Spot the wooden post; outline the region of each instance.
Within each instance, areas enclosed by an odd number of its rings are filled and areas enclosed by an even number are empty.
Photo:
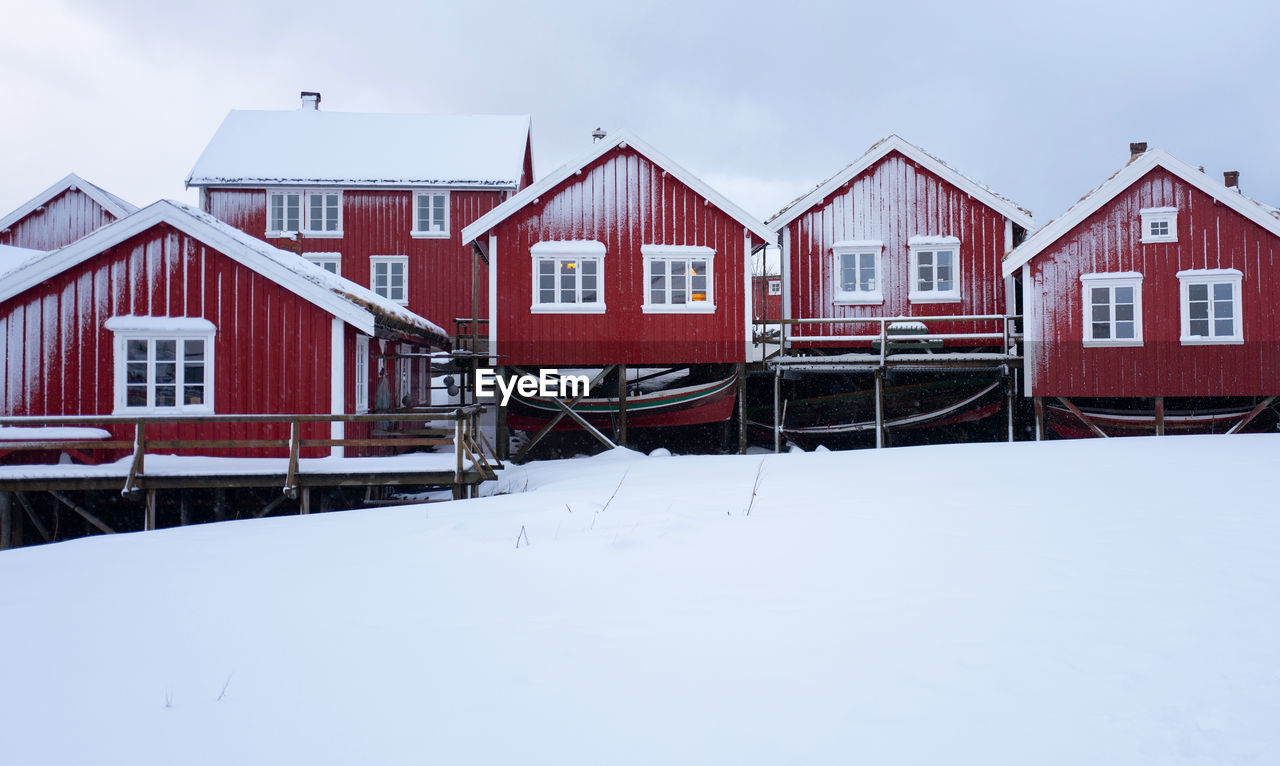
[[[883,368],[875,370],[875,414],[876,420],[875,431],[876,435],[875,444],[876,448],[882,448],[884,444],[883,390]],[[882,337],[882,350],[884,341]]]
[[[510,432],[507,420],[507,407],[501,403],[500,397],[496,413],[495,436],[496,442],[495,446],[496,456],[500,461],[510,460]],[[504,367],[497,367],[496,372],[498,377],[505,380],[506,371]]]
[[[737,363],[737,372],[738,417],[739,421],[738,436],[738,454],[746,454],[748,445],[747,432],[746,405],[745,399],[746,393],[746,363]]]
[[[1239,433],[1259,414],[1268,407],[1276,400],[1277,396],[1272,396],[1265,399],[1252,409],[1242,420],[1238,422],[1227,431],[1227,435]]]
[[[619,364],[617,368],[618,381],[617,390],[618,408],[617,431],[618,445],[625,447],[628,439],[627,428],[627,365]]]
[[[1057,397],[1058,401],[1065,407],[1090,429],[1094,434],[1100,438],[1108,438],[1108,436],[1103,430],[1084,415],[1075,404],[1065,397]]]
[[[455,426],[455,435],[454,444],[456,460],[454,480],[452,488],[453,499],[463,499],[462,489],[463,461],[464,448],[463,441],[463,421],[461,409],[454,412]]]
[[[300,510],[300,515],[306,515],[310,514],[311,498],[311,490],[308,486],[301,489]]]
[[[184,526],[190,524],[189,491],[182,490],[179,494],[179,517],[180,525]]]
[[[14,520],[12,506],[12,496],[10,492],[0,492],[0,550],[4,550],[14,546],[13,533]]]
[[[1165,423],[1164,400],[1163,396],[1159,396],[1155,398],[1155,432],[1157,436],[1161,436],[1165,435]]]
[[[773,390],[773,417],[774,421],[773,425],[774,447],[775,453],[780,453],[781,449],[781,423],[780,419],[781,379],[781,369],[775,366],[775,374]]]
[[[1042,441],[1044,434],[1044,409],[1042,397],[1036,396],[1033,397],[1034,407],[1035,433],[1035,441]]]
[[[1015,405],[1014,390],[1014,381],[1011,373],[1007,372],[1005,380],[1006,388],[1007,435],[1007,441],[1012,442],[1015,440],[1014,435],[1014,409]]]
[[[156,514],[157,510],[156,505],[157,500],[156,491],[154,488],[146,490],[144,521],[144,530],[156,530]]]

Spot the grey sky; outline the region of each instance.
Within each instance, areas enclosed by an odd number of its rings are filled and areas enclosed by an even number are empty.
[[[1280,3],[1187,2],[961,3],[651,2],[363,2],[224,0],[193,8],[173,0],[51,0],[41,4],[7,1],[0,33],[0,212],[7,211],[72,170],[140,205],[161,197],[194,200],[181,182],[228,109],[295,109],[299,90],[322,90],[324,110],[531,113],[536,171],[542,175],[588,147],[592,127],[629,128],[762,218],[856,157],[878,138],[894,131],[1032,210],[1039,225],[1054,217],[1125,162],[1130,140],[1146,140],[1215,175],[1238,168],[1245,193],[1280,205]]]

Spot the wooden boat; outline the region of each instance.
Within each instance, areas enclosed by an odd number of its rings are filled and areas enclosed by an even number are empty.
[[[978,421],[998,413],[1003,405],[1002,384],[998,379],[967,380],[947,379],[884,388],[884,425],[895,430],[946,426]],[[831,437],[871,435],[875,428],[875,390],[868,389],[788,401],[780,429],[791,440],[802,443]],[[750,424],[760,436],[772,433],[771,408],[754,408]]]
[[[1166,411],[1164,415],[1165,434],[1202,434],[1225,433],[1252,410],[1252,405],[1214,409]],[[1081,412],[1109,436],[1156,435],[1155,411],[1131,411],[1087,408],[1081,407]],[[1064,438],[1091,438],[1097,435],[1065,406],[1045,402],[1046,423],[1053,432]],[[1253,432],[1266,430],[1266,419],[1259,417],[1250,422],[1243,430]]]
[[[736,395],[736,376],[731,376],[710,382],[629,395],[626,402],[628,428],[692,425],[727,421],[732,416]],[[508,413],[508,423],[513,430],[538,431],[561,410],[552,399],[535,396],[527,397],[515,392],[512,397]],[[618,397],[587,397],[572,408],[594,426],[601,429],[612,428],[618,417]],[[559,420],[553,431],[582,430],[572,419],[566,417]]]

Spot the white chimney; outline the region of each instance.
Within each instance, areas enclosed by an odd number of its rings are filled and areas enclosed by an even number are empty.
[[[322,95],[318,92],[312,92],[304,91],[300,93],[301,99],[301,108],[304,110],[318,110]]]

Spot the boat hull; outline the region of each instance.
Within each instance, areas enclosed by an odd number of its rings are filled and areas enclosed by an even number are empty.
[[[727,421],[732,417],[736,396],[736,376],[707,383],[627,396],[627,429],[694,425]],[[508,425],[515,430],[538,431],[562,410],[550,399],[538,397],[523,397],[517,394],[513,396],[508,413]],[[573,409],[593,426],[600,429],[612,429],[618,418],[618,401],[616,397],[594,397],[583,399]],[[552,431],[567,431],[582,430],[578,423],[566,415],[553,427]]]

